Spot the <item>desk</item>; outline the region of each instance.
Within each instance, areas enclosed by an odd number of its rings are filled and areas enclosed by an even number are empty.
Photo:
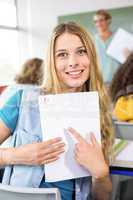
[[[124,122],[116,121],[114,119],[113,124],[115,129],[116,137],[117,138],[129,140],[133,140],[133,123]]]
[[[113,119],[113,123],[116,135],[114,136],[117,138],[126,140],[133,141],[133,123],[122,122],[114,120]],[[115,168],[115,166],[111,166],[111,174],[117,174],[122,175],[133,176],[133,166],[130,165],[129,168],[126,164],[125,166],[123,165],[118,167],[117,164]]]
[[[113,190],[111,198],[111,200],[119,200],[121,198],[120,195],[120,182],[123,181],[131,179],[133,179],[133,166],[130,165],[130,167],[124,166],[124,163],[123,166],[111,166],[110,168],[110,172],[112,179],[113,186]],[[117,138],[127,140],[132,140],[133,142],[133,124],[132,124],[125,122],[121,122],[113,120],[113,122],[115,130],[116,135],[114,136]]]
[[[110,174],[113,175],[120,175],[129,176],[133,176],[133,168],[117,167],[112,167],[111,165],[110,170]]]

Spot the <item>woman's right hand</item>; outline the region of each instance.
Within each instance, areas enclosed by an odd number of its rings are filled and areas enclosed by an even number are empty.
[[[58,159],[60,154],[64,152],[64,147],[65,145],[61,138],[55,138],[47,141],[37,143],[27,144],[24,145],[16,148],[8,148],[4,150],[3,151],[2,156],[5,164],[12,164],[29,165],[41,165],[49,163],[57,160]]]

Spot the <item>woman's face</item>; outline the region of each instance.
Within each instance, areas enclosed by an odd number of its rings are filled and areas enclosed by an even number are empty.
[[[95,15],[94,18],[94,22],[96,27],[99,32],[103,32],[109,29],[109,22],[106,18],[105,20],[105,16],[101,15]]]
[[[78,36],[73,34],[67,33],[65,33],[61,35],[56,39],[55,48],[55,64],[58,77],[64,90],[64,91],[68,92],[72,91],[73,92],[77,91],[81,91],[84,84],[88,79],[89,78],[90,64],[90,60],[87,53],[86,49],[84,45]]]

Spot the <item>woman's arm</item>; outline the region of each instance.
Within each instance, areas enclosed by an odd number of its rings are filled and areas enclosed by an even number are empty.
[[[72,128],[67,129],[69,130],[77,140],[79,142],[76,144],[75,151],[75,158],[78,163],[84,167],[89,170],[89,171],[92,175],[92,196],[94,200],[108,200],[111,192],[112,190],[112,184],[109,175],[109,167],[107,163],[105,161],[101,146],[99,144],[96,140],[93,134],[91,134],[89,143],[84,140],[77,131]]]
[[[93,200],[108,200],[110,199],[110,195],[112,190],[112,185],[111,180],[109,174],[108,175],[102,178],[97,179],[93,178],[92,179],[92,194]]]
[[[52,162],[58,159],[59,155],[63,152],[64,152],[64,144],[61,139],[62,138],[56,138],[43,142],[35,143],[23,145],[19,147],[13,148],[0,148],[0,165],[18,165],[16,164],[23,165],[40,165]],[[15,130],[17,124],[19,112],[19,108],[21,100],[21,97],[22,91],[19,91],[9,99],[0,110],[0,143],[2,143],[5,139],[9,137],[11,133]]]
[[[1,119],[0,122],[0,144],[2,144],[10,135],[10,129],[6,127],[6,126],[2,121]],[[3,153],[6,148],[0,148],[0,165],[4,165],[5,163],[3,159]]]
[[[7,127],[1,119],[0,121],[0,144],[2,144],[10,135],[10,129],[8,128]]]
[[[60,154],[64,152],[64,144],[61,139],[62,138],[54,138],[56,139],[52,139],[45,142],[43,142],[28,144],[15,148],[0,148],[0,165],[14,165],[18,164],[23,165],[40,165],[55,161],[56,160],[58,159]],[[0,122],[0,141],[1,143],[10,136],[10,129],[6,127],[6,126],[2,120]]]
[[[0,149],[0,164],[3,165],[41,165],[49,163],[54,161],[58,159],[60,154],[64,152],[64,144],[61,140],[61,138],[55,138],[45,142],[41,142],[37,143],[28,144],[15,148],[4,148]]]

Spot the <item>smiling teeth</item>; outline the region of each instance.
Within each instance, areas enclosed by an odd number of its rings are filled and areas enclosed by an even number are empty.
[[[81,73],[83,71],[79,71],[75,72],[69,72],[70,75],[76,75]]]

